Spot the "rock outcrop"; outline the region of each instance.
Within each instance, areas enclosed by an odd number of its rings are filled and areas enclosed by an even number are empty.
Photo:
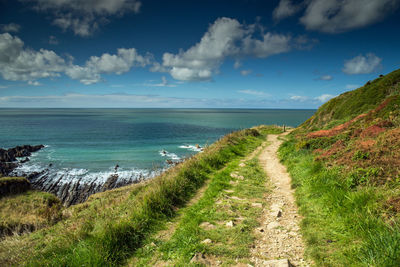
[[[137,183],[145,178],[140,176],[120,179],[116,168],[116,173],[110,175],[105,182],[101,179],[94,178],[93,180],[89,181],[82,176],[78,176],[72,179],[63,175],[56,175],[56,171],[51,166],[39,172],[29,173],[23,173],[13,172],[19,165],[29,161],[29,156],[33,153],[45,147],[42,145],[33,146],[29,145],[24,145],[8,149],[0,149],[0,176],[24,176],[28,180],[4,184],[0,191],[0,195],[13,194],[16,192],[23,192],[30,188],[55,194],[61,200],[64,205],[68,206],[86,201],[89,196],[95,193],[101,192],[134,183]],[[18,157],[26,157],[19,162],[17,160]],[[17,177],[10,177],[15,179]]]
[[[0,198],[4,196],[11,195],[19,194],[24,192],[30,189],[30,184],[26,178],[20,177],[5,177],[1,178],[0,176]]]
[[[7,175],[18,166],[15,162],[16,161],[18,157],[26,157],[30,156],[32,152],[35,152],[43,148],[45,146],[41,145],[32,146],[30,145],[24,145],[8,149],[8,150],[0,148],[0,175],[5,176]],[[27,158],[24,160],[27,161]]]
[[[120,179],[117,173],[109,176],[105,183],[104,182],[100,182],[96,179],[89,182],[84,181],[82,177],[74,180],[65,181],[65,177],[61,176],[57,179],[52,178],[50,169],[46,169],[41,172],[32,173],[26,177],[30,182],[33,188],[39,190],[55,194],[62,202],[66,206],[77,204],[86,201],[89,196],[95,193],[101,192],[127,185],[140,182],[145,177],[132,177],[132,179]]]

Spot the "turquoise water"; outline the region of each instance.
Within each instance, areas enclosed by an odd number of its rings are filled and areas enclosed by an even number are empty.
[[[117,163],[120,167],[121,176],[143,175],[148,176],[152,171],[166,167],[165,159],[178,160],[198,152],[194,147],[197,143],[202,146],[212,143],[222,136],[234,130],[251,127],[262,124],[273,124],[297,126],[311,116],[316,110],[256,110],[234,109],[0,109],[0,147],[7,148],[24,144],[43,144],[47,147],[34,154],[29,162],[16,170],[23,174],[48,168],[50,163],[55,175],[67,174],[71,178],[75,176],[87,176],[87,180],[94,176],[101,176],[108,177]]]

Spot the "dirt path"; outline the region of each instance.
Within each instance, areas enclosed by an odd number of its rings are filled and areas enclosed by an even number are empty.
[[[261,221],[261,227],[256,229],[257,240],[252,251],[252,261],[258,266],[268,266],[268,260],[283,259],[288,259],[294,266],[309,266],[303,258],[304,250],[304,246],[299,229],[300,218],[297,212],[297,207],[293,196],[294,190],[291,189],[291,179],[284,166],[280,163],[276,153],[282,141],[278,139],[278,135],[269,135],[267,140],[271,143],[261,153],[259,157],[260,163],[266,172],[272,184],[273,190],[268,194],[267,199],[270,204],[270,209],[265,209]]]

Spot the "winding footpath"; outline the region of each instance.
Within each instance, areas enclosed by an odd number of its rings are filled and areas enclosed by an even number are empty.
[[[279,135],[268,135],[267,140],[269,144],[261,153],[259,157],[260,164],[267,174],[272,185],[272,191],[268,194],[267,199],[270,204],[270,208],[264,210],[261,220],[261,227],[256,229],[256,234],[257,238],[252,251],[252,261],[257,266],[290,266],[290,263],[296,266],[310,266],[303,258],[304,252],[304,246],[300,232],[299,225],[301,218],[298,214],[296,204],[293,196],[294,191],[291,187],[291,178],[287,172],[286,167],[281,164],[277,156],[277,152],[282,142],[278,137],[286,135],[287,133]],[[284,259],[286,260],[273,261],[278,259]]]

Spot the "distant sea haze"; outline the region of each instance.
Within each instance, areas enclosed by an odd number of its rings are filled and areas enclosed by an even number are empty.
[[[0,109],[0,147],[7,148],[25,144],[37,145],[42,144],[47,147],[32,155],[29,161],[23,164],[14,171],[14,175],[22,175],[26,176],[33,173],[46,173],[45,181],[49,186],[56,180],[61,183],[68,183],[72,184],[77,182],[81,184],[93,182],[100,187],[109,179],[110,175],[118,174],[118,180],[124,180],[128,183],[136,179],[154,176],[161,170],[168,166],[167,161],[171,163],[194,154],[201,150],[195,145],[203,147],[214,142],[222,136],[235,130],[262,124],[272,124],[297,126],[314,114],[315,110],[240,109]]]

